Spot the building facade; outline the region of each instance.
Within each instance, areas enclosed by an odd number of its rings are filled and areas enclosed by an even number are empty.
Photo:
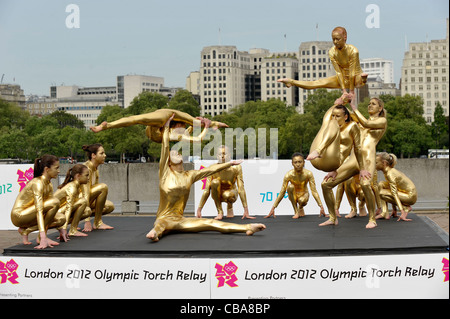
[[[429,124],[434,120],[434,110],[437,103],[440,103],[444,110],[444,115],[449,117],[449,60],[448,56],[449,44],[449,21],[447,18],[447,30],[445,39],[437,40],[432,40],[428,42],[409,43],[409,49],[405,53],[401,70],[401,95],[403,96],[407,94],[422,97],[424,102],[424,117]]]
[[[20,107],[24,109],[26,100],[23,89],[21,89],[20,85],[14,84],[0,84],[0,98],[8,102],[14,103],[16,104]]]

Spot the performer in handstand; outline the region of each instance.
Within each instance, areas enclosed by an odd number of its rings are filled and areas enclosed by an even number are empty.
[[[347,32],[345,28],[341,27],[336,27],[332,32],[332,38],[334,46],[329,51],[329,57],[334,67],[336,74],[335,76],[313,81],[298,81],[287,78],[279,79],[278,82],[284,83],[287,87],[296,86],[305,89],[313,89],[322,88],[341,89],[342,95],[336,102],[336,104],[342,104],[348,89],[350,95],[350,99],[355,99],[355,88],[364,86],[367,80],[368,74],[362,72],[360,65],[358,49],[354,46],[346,43],[347,39]]]
[[[242,232],[252,236],[256,232],[266,229],[264,224],[237,224],[224,222],[212,219],[198,218],[187,218],[183,216],[187,201],[189,196],[191,185],[195,182],[234,165],[239,165],[243,161],[232,161],[222,164],[215,164],[207,168],[200,170],[193,170],[185,171],[183,167],[183,160],[181,155],[176,151],[170,151],[169,142],[169,132],[170,122],[175,117],[174,113],[167,121],[163,128],[161,155],[159,166],[160,192],[160,202],[155,223],[153,227],[146,237],[154,241],[158,241],[164,234],[175,231],[184,232],[217,231],[224,233]]]

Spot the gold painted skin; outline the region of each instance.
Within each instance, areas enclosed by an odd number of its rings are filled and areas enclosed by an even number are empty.
[[[98,126],[90,128],[92,131],[97,132],[104,130],[131,126],[136,125],[143,125],[147,126],[146,130],[146,134],[153,142],[161,143],[162,139],[162,134],[161,129],[172,114],[175,114],[174,121],[181,122],[193,126],[195,121],[199,122],[203,120],[202,118],[197,119],[187,113],[176,110],[168,109],[159,109],[149,113],[125,117],[110,123],[104,122]],[[190,141],[197,142],[202,140],[206,134],[207,130],[206,126],[205,128],[199,136],[195,137],[190,136],[192,128],[184,130],[181,128],[171,128],[170,133],[170,141]],[[224,127],[228,126],[220,122],[213,121],[210,126]]]
[[[379,183],[380,195],[382,203],[382,213],[376,217],[381,218],[389,219],[389,215],[387,207],[387,202],[397,206],[401,212],[401,215],[398,220],[409,221],[412,219],[407,219],[407,215],[411,210],[411,206],[415,204],[418,196],[415,184],[403,173],[393,167],[395,165],[395,161],[390,165],[379,155],[376,156],[376,169],[382,171],[385,177],[386,181]],[[385,154],[392,157],[392,155],[385,153],[380,154]],[[406,205],[408,209],[404,209]]]
[[[102,220],[102,216],[111,213],[114,209],[114,205],[111,201],[107,200],[108,190],[108,186],[104,183],[99,183],[99,178],[98,167],[96,167],[91,160],[89,160],[83,164],[89,169],[89,178],[88,183],[81,186],[82,191],[82,195],[86,200],[94,214],[94,229],[112,229],[113,227],[104,224]],[[85,225],[83,231],[91,231],[90,217],[85,219]],[[104,151],[102,146],[99,150],[103,150]]]
[[[201,212],[210,194],[214,201],[218,214],[218,216],[214,218],[219,220],[223,218],[222,202],[227,202],[227,218],[231,218],[234,217],[233,208],[233,203],[237,200],[238,196],[240,197],[244,211],[242,219],[246,218],[253,219],[256,217],[250,217],[249,214],[246,194],[244,186],[243,173],[241,165],[236,165],[223,170],[208,177],[206,183],[204,191],[197,210],[197,217],[201,219]],[[231,160],[227,146],[221,146],[218,150],[218,163],[225,163]]]
[[[232,223],[228,223],[212,219],[198,218],[186,218],[183,216],[187,201],[189,196],[191,185],[195,182],[211,175],[219,171],[240,163],[235,161],[222,164],[214,164],[207,168],[200,170],[196,170],[184,171],[183,166],[182,157],[175,151],[170,152],[169,143],[169,130],[170,118],[164,127],[162,143],[161,156],[159,168],[160,190],[160,202],[155,223],[153,229],[148,233],[146,237],[154,241],[158,241],[163,235],[173,231],[186,232],[217,231],[224,233],[244,232],[250,235],[257,231],[263,230],[265,226],[261,224],[248,224],[244,225]]]
[[[342,99],[348,88],[353,99],[355,88],[364,86],[367,80],[367,74],[363,73],[360,65],[358,49],[354,46],[346,43],[347,39],[347,34],[344,28],[337,27],[332,31],[332,38],[334,46],[329,51],[329,57],[337,74],[335,76],[313,81],[297,81],[289,78],[279,79],[278,82],[284,83],[287,87],[296,86],[305,89],[313,89],[322,88],[341,89],[343,95],[337,103],[342,105]]]
[[[288,197],[294,209],[294,215],[292,218],[296,219],[305,215],[303,208],[307,203],[309,199],[309,193],[306,185],[309,183],[312,195],[320,208],[320,215],[325,215],[322,203],[316,188],[315,180],[312,172],[304,168],[304,160],[302,156],[299,155],[292,158],[292,164],[294,168],[286,173],[284,177],[282,186],[278,196],[269,214],[264,218],[275,217],[275,211],[287,191],[288,193]]]
[[[364,194],[369,215],[369,221],[365,228],[372,228],[376,227],[376,214],[375,210],[376,202],[376,197],[371,185],[376,170],[375,165],[376,148],[377,144],[386,131],[387,125],[386,118],[379,114],[383,111],[383,107],[377,99],[371,99],[368,107],[369,113],[369,119],[365,119],[357,109],[356,105],[351,104],[354,112],[351,117],[357,121],[361,131],[360,136],[360,154],[362,160],[357,158],[356,147],[354,153],[336,170],[337,176],[333,179],[326,180],[322,183],[322,187],[329,211],[335,206],[334,196],[332,192],[333,187],[359,173],[360,175],[360,184]]]
[[[69,236],[73,236],[82,234],[77,229],[79,222],[82,219],[88,218],[92,213],[91,208],[86,204],[88,203],[86,198],[79,196],[82,192],[80,182],[76,180],[74,180],[55,192],[54,196],[59,199],[60,203],[60,207],[57,213],[57,216],[62,214],[65,218],[65,223],[60,228],[67,229],[69,222],[71,225],[70,229],[68,233]]]

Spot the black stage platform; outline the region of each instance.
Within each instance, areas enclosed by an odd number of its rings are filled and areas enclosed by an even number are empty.
[[[358,217],[351,219],[339,218],[339,225],[321,227],[317,225],[327,219],[313,215],[308,215],[298,220],[294,220],[289,216],[279,216],[265,220],[261,215],[253,220],[243,220],[239,217],[223,220],[236,223],[264,223],[268,229],[248,237],[244,233],[222,234],[217,232],[185,233],[170,234],[163,237],[159,242],[153,243],[145,237],[154,224],[155,216],[104,216],[104,223],[114,226],[114,230],[92,231],[88,237],[73,238],[68,242],[55,247],[42,250],[33,249],[35,244],[27,246],[21,244],[5,249],[3,254],[9,256],[107,257],[212,257],[252,257],[331,256],[354,255],[431,253],[448,252],[448,234],[426,217],[409,214],[413,221],[409,222],[397,222],[397,219],[379,220],[377,228],[369,230],[364,228],[368,221],[367,217]],[[57,232],[49,236],[53,239],[57,237]]]

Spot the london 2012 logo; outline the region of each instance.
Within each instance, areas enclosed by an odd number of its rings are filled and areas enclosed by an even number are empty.
[[[222,287],[226,284],[230,287],[237,287],[239,286],[235,283],[238,279],[236,275],[238,268],[232,261],[231,261],[223,265],[218,264],[217,262],[215,266],[216,272],[215,276],[218,281],[218,287]]]
[[[19,193],[25,186],[26,186],[29,181],[33,179],[34,175],[34,169],[32,168],[30,168],[24,172],[22,170],[18,169],[17,171],[18,179],[17,181],[20,187]]]
[[[0,263],[0,284],[7,284],[5,283],[9,282],[12,284],[16,284],[20,283],[17,280],[18,276],[16,272],[18,265],[12,258],[11,260],[5,263],[4,264],[1,260]]]
[[[442,270],[444,274],[444,282],[450,281],[449,280],[449,259],[445,258],[442,259],[443,266]]]

